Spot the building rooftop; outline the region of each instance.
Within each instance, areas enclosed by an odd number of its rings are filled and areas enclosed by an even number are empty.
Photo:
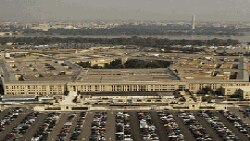
[[[152,69],[84,69],[74,63],[78,61],[109,61],[117,57],[122,57],[119,55],[126,54],[127,58],[146,53],[132,50],[100,47],[98,48],[83,49],[85,51],[77,50],[51,50],[47,52],[32,52],[27,51],[23,52],[11,52],[11,56],[10,59],[5,59],[5,63],[0,63],[1,67],[0,71],[4,74],[4,79],[5,83],[44,83],[48,82],[59,83],[77,82],[90,83],[145,83],[179,81],[218,81],[249,81],[249,66],[247,58],[237,56],[229,57],[219,57],[221,56],[205,57],[197,54],[193,55],[183,54],[166,54],[162,53],[159,57],[152,59],[169,60],[173,60],[174,64],[170,65],[170,69],[166,68]],[[144,56],[137,58],[144,59],[151,59],[153,58]]]
[[[17,81],[66,81],[70,81],[76,73],[76,70],[73,69],[63,61],[58,60],[58,61],[51,59],[42,57],[34,56],[28,56],[30,57],[14,58],[12,59],[7,61],[4,65],[5,75],[9,77],[7,79],[5,76],[5,82],[12,81],[12,82]]]
[[[208,59],[200,58],[187,58],[186,61],[179,61],[172,66],[172,69],[177,70],[178,74],[181,78],[181,79],[192,80],[202,80],[229,81],[233,80],[244,81],[248,81],[249,79],[249,72],[248,74],[247,67],[248,63],[246,58],[242,57],[237,57],[221,58],[217,57],[217,58]]]
[[[80,82],[93,83],[111,83],[120,82],[118,83],[127,82],[163,82],[167,81],[178,80],[178,78],[168,69],[161,68],[159,69],[86,69],[80,72],[82,73],[77,77],[76,81]]]

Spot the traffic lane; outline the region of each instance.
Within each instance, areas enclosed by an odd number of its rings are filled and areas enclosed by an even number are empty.
[[[106,132],[106,140],[111,141],[115,141],[115,112],[113,111],[108,111],[107,113],[107,117]]]
[[[172,111],[171,113],[174,117],[175,120],[179,126],[180,129],[184,136],[185,140],[190,141],[196,141],[196,140],[188,128],[185,124],[183,120],[179,117],[178,116],[178,111]]]
[[[67,120],[69,113],[61,113],[61,115],[59,121],[53,129],[51,133],[50,133],[48,137],[48,141],[53,141],[57,139],[57,135],[59,134],[62,127],[63,127]]]
[[[168,137],[166,129],[163,125],[163,124],[158,116],[156,112],[152,112],[151,110],[150,115],[151,113],[151,118],[153,122],[156,127],[157,133],[161,141],[169,141],[169,137]]]
[[[240,141],[247,141],[250,140],[246,137],[247,136],[238,131],[238,129],[234,127],[235,126],[226,119],[225,117],[223,117],[225,116],[217,111],[212,112],[218,117],[219,117],[219,119],[223,122],[226,127],[228,127],[228,129],[232,131],[236,136],[238,136]]]
[[[42,124],[44,120],[48,115],[48,113],[40,113],[37,119],[36,120],[27,131],[24,135],[23,140],[25,140],[30,141],[33,136],[34,136],[37,131],[38,127]]]
[[[91,133],[91,124],[93,120],[94,113],[92,112],[87,112],[87,113],[84,124],[83,125],[83,129],[82,127],[81,133],[78,138],[78,140],[84,141],[84,140],[88,141]]]
[[[0,133],[0,140],[3,140],[6,136],[7,134],[12,132],[13,128],[19,125],[22,121],[31,111],[29,110],[23,109],[24,111],[20,113],[19,114],[16,119],[13,119],[15,120],[11,122],[9,126],[8,124],[5,129],[5,130]]]
[[[140,134],[139,121],[137,117],[137,112],[133,111],[135,112],[128,112],[130,116],[129,119],[129,120],[131,127],[132,136],[135,141],[142,141],[142,137],[141,139]]]
[[[207,121],[202,117],[198,116],[198,113],[196,112],[194,112],[195,116],[197,120],[202,126],[203,127],[206,129],[206,133],[208,133],[213,139],[214,140],[218,141],[222,141],[224,140],[220,137],[218,135],[215,130],[216,129],[213,129]]]

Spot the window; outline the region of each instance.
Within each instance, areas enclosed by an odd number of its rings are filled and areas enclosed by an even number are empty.
[[[99,91],[99,86],[97,85],[95,85],[95,91]]]

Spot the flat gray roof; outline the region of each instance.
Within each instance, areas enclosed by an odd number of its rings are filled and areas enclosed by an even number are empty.
[[[120,82],[163,82],[167,81],[178,80],[178,79],[171,71],[171,70],[165,68],[162,68],[158,69],[87,69],[83,71],[82,70],[80,76],[79,74],[76,80],[77,82],[94,83],[101,83]]]

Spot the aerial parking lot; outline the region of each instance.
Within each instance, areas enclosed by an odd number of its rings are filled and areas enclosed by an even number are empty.
[[[104,140],[113,141],[246,141],[250,140],[250,127],[248,121],[250,117],[246,116],[248,109],[243,110],[231,109],[228,111],[174,111],[170,110],[158,111],[97,111],[47,112],[38,112],[23,108],[16,108],[10,108],[3,110],[0,114],[0,140],[3,141],[77,141],[106,141]]]

